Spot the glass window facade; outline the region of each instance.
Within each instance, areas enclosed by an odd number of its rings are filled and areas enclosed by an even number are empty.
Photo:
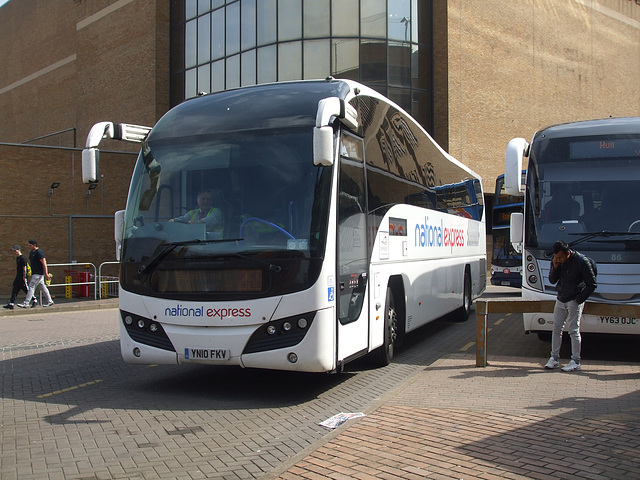
[[[281,81],[321,78],[328,76],[356,80],[389,97],[410,113],[429,131],[433,132],[433,89],[432,0],[177,0],[172,2],[171,35],[171,104],[175,105],[202,92],[216,92],[244,86]]]

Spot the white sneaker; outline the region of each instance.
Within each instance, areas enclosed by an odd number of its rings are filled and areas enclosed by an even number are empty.
[[[554,369],[559,368],[559,364],[558,360],[554,359],[554,357],[550,357],[544,368],[549,369]]]
[[[29,304],[28,304],[24,302],[16,304],[18,307],[23,308],[29,308]]]
[[[51,301],[47,303],[45,303],[41,306],[45,307],[48,307],[54,305],[54,303],[55,302]]]
[[[568,372],[577,371],[581,370],[581,365],[573,360],[571,360],[566,366],[562,368],[563,371]]]

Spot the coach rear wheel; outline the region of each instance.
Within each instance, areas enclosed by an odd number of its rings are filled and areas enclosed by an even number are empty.
[[[471,311],[472,301],[472,292],[471,277],[468,269],[466,269],[464,275],[463,298],[463,304],[460,308],[458,312],[458,321],[464,322],[468,319]]]

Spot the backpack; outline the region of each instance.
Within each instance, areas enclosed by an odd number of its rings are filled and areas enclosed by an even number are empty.
[[[597,263],[591,258],[583,254],[580,254],[582,257],[589,261],[595,277],[597,277],[598,272],[597,267]]]

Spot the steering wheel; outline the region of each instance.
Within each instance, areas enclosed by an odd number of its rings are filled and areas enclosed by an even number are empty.
[[[631,224],[628,229],[628,233],[629,231],[630,233],[636,231],[640,232],[640,220],[637,220],[632,223]]]
[[[269,226],[273,228],[277,231],[281,233],[288,238],[295,239],[293,235],[285,230],[281,227],[269,221],[256,217],[251,217],[245,220],[244,220],[240,227],[239,232],[239,238],[243,238],[243,234],[244,228],[246,224],[252,222],[256,222],[264,224]]]

